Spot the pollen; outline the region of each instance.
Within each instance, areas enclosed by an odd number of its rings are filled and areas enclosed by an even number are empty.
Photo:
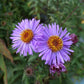
[[[54,52],[59,51],[61,48],[62,50],[63,44],[63,43],[62,39],[58,36],[52,36],[48,39],[47,43],[50,49]]]
[[[32,30],[28,29],[24,30],[21,34],[21,40],[26,43],[28,43],[32,40],[33,36],[33,34]]]

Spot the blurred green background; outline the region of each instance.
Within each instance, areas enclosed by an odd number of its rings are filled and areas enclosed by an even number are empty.
[[[76,79],[77,80],[81,80],[79,79],[84,78],[84,0],[0,0],[0,84],[72,84],[70,83],[75,84]],[[76,34],[78,38],[78,42],[74,45],[72,45],[72,48],[75,52],[69,57],[71,57],[71,61],[70,62],[65,64],[65,65],[67,69],[67,73],[61,73],[60,77],[56,74],[52,76],[49,72],[49,66],[44,64],[44,61],[40,61],[42,60],[38,57],[38,54],[34,53],[34,56],[29,56],[29,55],[26,57],[21,56],[18,54],[16,54],[16,50],[13,50],[11,46],[12,44],[10,38],[9,38],[12,31],[15,27],[15,25],[23,19],[26,19],[24,18],[30,19],[34,18],[42,20],[41,21],[41,23],[48,24],[54,22],[55,22],[64,28],[66,27],[70,33],[72,33]],[[77,84],[84,84],[84,83],[81,83],[77,82]]]

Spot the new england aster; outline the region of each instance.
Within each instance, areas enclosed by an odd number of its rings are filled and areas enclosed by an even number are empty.
[[[70,52],[73,52],[73,50],[69,49],[72,44],[72,41],[70,39],[69,33],[67,33],[67,29],[66,28],[63,30],[62,31],[62,26],[60,29],[58,24],[57,26],[55,22],[54,24],[50,25],[49,23],[48,27],[46,24],[43,28],[43,31],[40,33],[44,34],[42,36],[38,38],[38,43],[37,41],[38,47],[37,48],[38,52],[40,52],[39,56],[42,56],[42,58],[40,59],[45,60],[45,64],[52,65],[52,64],[57,65],[61,64],[60,63],[64,64],[64,61],[70,61],[70,57],[67,55],[70,55]]]
[[[39,24],[40,22],[40,20],[35,20],[34,18],[31,20],[27,20],[29,19],[22,20],[19,24],[18,22],[18,26],[17,24],[15,29],[14,29],[12,34],[11,35],[13,36],[9,37],[12,39],[13,46],[12,44],[13,49],[17,49],[16,53],[19,53],[20,51],[20,55],[24,54],[22,55],[27,56],[27,51],[31,56],[33,53],[32,49],[35,50],[35,46],[33,45],[35,45],[35,41],[38,36],[39,33],[40,35],[39,31],[43,28],[40,27],[43,25]]]

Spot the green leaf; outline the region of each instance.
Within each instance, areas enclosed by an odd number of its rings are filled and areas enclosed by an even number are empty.
[[[3,56],[0,54],[0,67],[1,69],[4,73],[4,78],[3,76],[4,84],[8,84],[7,81],[7,72],[6,67]]]
[[[10,52],[7,48],[3,40],[1,38],[0,41],[0,53],[4,55],[6,57],[11,60],[12,63],[13,61],[13,57],[12,57]]]
[[[13,77],[9,82],[9,84],[15,84],[16,80],[20,78],[19,77],[23,76],[22,75],[22,72],[18,72],[15,76],[15,73]],[[21,80],[20,79],[20,81],[21,81]]]
[[[37,60],[35,59],[39,56],[34,54],[32,57],[31,55],[28,61],[29,62],[33,62],[31,61]]]
[[[50,79],[49,84],[60,84],[59,80],[51,80]]]

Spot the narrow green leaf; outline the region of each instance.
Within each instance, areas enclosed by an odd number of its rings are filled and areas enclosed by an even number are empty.
[[[29,62],[31,62],[35,60],[38,56],[37,55],[33,55],[32,57],[31,55],[28,61]]]
[[[7,72],[6,67],[3,56],[0,54],[0,67],[1,69],[4,73],[4,78],[3,76],[4,84],[8,84],[7,81]]]

